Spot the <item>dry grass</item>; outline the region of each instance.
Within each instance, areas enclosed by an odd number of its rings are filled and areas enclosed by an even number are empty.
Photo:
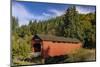
[[[68,54],[69,58],[64,61],[66,62],[82,62],[91,61],[95,61],[96,59],[96,55],[95,51],[96,53],[95,49],[86,49],[82,48],[78,50],[73,52],[73,53],[69,55]]]

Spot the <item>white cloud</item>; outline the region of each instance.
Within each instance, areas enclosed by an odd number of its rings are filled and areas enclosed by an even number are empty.
[[[13,4],[12,9],[12,15],[13,15],[19,18],[24,18],[28,19],[28,16],[30,18],[31,17],[35,17],[27,11],[24,6],[18,3],[14,3],[16,4]]]
[[[43,12],[45,13],[41,14],[46,17],[50,17],[52,15],[48,13]]]
[[[53,9],[49,9],[51,10],[47,10],[52,13],[56,16],[60,16],[64,14],[65,12],[65,10],[61,10]]]
[[[18,3],[13,3],[12,6],[12,16],[14,16],[18,18],[19,20],[20,25],[24,24],[28,24],[27,23],[29,19],[35,17],[27,11],[24,6]]]
[[[47,19],[48,16],[49,18],[50,14],[42,13],[42,15],[37,15],[32,13],[32,14],[21,4],[17,3],[13,3],[12,6],[12,16],[14,16],[18,18],[19,20],[19,24],[21,25],[28,24],[29,20],[43,20]]]
[[[42,15],[39,15],[32,13],[29,12],[24,5],[16,2],[12,4],[12,16],[14,16],[18,18],[19,20],[19,24],[21,25],[28,24],[29,20],[45,20],[49,19],[53,17],[60,16],[64,14],[64,10],[50,9],[49,8],[48,12],[44,12],[40,14]]]
[[[79,13],[84,14],[91,13],[89,12],[94,12],[96,10],[91,10],[92,8],[91,7],[87,7],[87,6],[83,8],[81,6],[77,6],[76,9]]]

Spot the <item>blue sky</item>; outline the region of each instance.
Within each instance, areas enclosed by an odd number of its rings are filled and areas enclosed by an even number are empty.
[[[29,22],[29,20],[45,20],[55,17],[63,15],[67,9],[67,8],[71,6],[71,5],[66,4],[62,4],[48,3],[34,2],[21,2],[19,1],[15,2],[17,1],[12,1],[12,16],[14,16],[19,19],[19,24],[22,25],[30,23]],[[76,8],[79,13],[86,13],[84,14],[88,13],[93,12],[95,11],[95,7],[93,6],[83,6],[79,5],[81,6],[77,5]]]

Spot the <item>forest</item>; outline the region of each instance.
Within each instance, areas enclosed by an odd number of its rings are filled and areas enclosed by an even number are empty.
[[[42,34],[46,35],[45,34],[57,36],[62,36],[68,38],[66,37],[75,38],[81,41],[83,45],[82,44],[83,49],[90,50],[95,50],[96,48],[96,12],[93,13],[81,14],[76,10],[76,6],[74,5],[70,7],[69,7],[64,14],[64,15],[49,19],[48,20],[38,21],[34,19],[29,21],[29,24],[25,25],[21,25],[20,27],[19,22],[18,18],[17,18],[13,16],[11,17],[12,21],[11,24],[11,28],[12,32],[11,33],[12,49],[12,58],[13,58],[12,62],[15,64],[26,64],[24,63],[28,64],[30,62],[21,62],[18,60],[23,60],[29,57],[30,57],[31,49],[30,50],[31,39],[33,35],[38,34]],[[79,57],[79,55],[81,56],[80,54],[76,54],[78,55],[75,55],[75,57]],[[89,55],[91,53],[84,53]],[[87,52],[89,51],[84,51]],[[71,61],[70,59],[69,62]]]

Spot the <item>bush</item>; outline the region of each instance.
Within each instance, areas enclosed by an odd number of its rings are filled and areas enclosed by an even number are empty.
[[[96,59],[95,58],[96,54],[95,56],[95,50],[93,49],[87,49],[81,48],[83,49],[80,49],[76,51],[69,55],[68,54],[68,58],[64,61],[67,62],[82,62],[91,61],[95,61]]]
[[[30,40],[29,42],[30,39],[26,37],[24,38],[17,37],[17,38],[13,36],[12,39],[12,60],[14,60],[13,63],[16,63],[14,62],[15,60],[15,59],[19,61],[23,61],[25,58],[29,57],[31,51],[30,48]]]

